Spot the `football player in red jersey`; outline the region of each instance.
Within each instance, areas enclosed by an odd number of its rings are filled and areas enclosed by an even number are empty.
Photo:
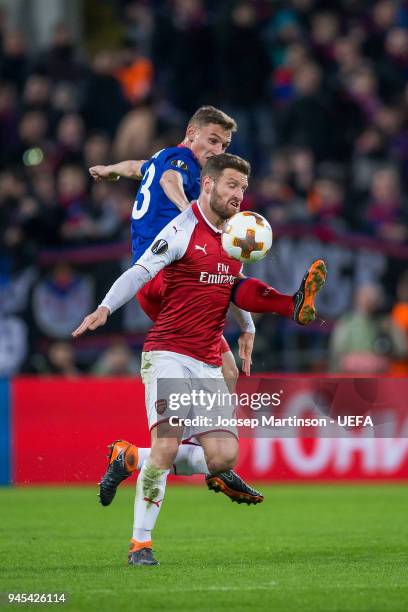
[[[129,160],[106,166],[100,165],[89,168],[90,175],[96,180],[106,179],[115,181],[121,177],[140,179],[142,181],[137,192],[131,218],[132,264],[139,259],[166,224],[189,206],[191,201],[197,200],[200,190],[200,173],[202,167],[210,157],[224,152],[230,144],[232,136],[237,129],[235,120],[222,111],[212,106],[203,106],[196,111],[189,121],[184,139],[178,146],[165,148],[155,154],[148,160]],[[238,309],[232,305],[231,311],[240,326],[241,332],[238,342],[243,371],[249,376],[255,329],[251,315]],[[162,296],[162,275],[160,273],[138,292],[137,298],[141,307],[150,318],[155,321],[161,308]],[[220,347],[223,363],[223,373],[231,392],[234,388],[239,374],[234,357],[226,340],[222,336]]]
[[[239,211],[251,169],[247,162],[236,156],[221,154],[210,159],[203,168],[199,200],[163,229],[150,249],[128,270],[117,279],[99,307],[85,319],[73,333],[74,337],[105,324],[109,315],[131,299],[136,292],[160,271],[164,269],[165,287],[162,310],[145,341],[142,364],[142,375],[146,391],[146,406],[151,436],[151,452],[139,474],[136,490],[134,527],[128,562],[133,565],[157,565],[152,552],[151,536],[165,493],[167,477],[182,440],[199,439],[201,456],[194,459],[207,475],[207,479],[216,488],[229,487],[241,492],[243,497],[249,493],[256,496],[257,492],[246,485],[232,469],[236,463],[238,452],[237,433],[233,423],[222,428],[221,435],[214,419],[221,408],[217,405],[209,422],[190,423],[186,418],[191,414],[191,403],[184,411],[177,413],[180,420],[172,423],[174,412],[158,390],[158,380],[172,381],[177,380],[182,389],[189,389],[191,378],[217,382],[219,388],[223,389],[219,344],[228,307],[234,290],[233,299],[238,306],[250,310],[255,306],[265,312],[274,312],[266,285],[255,279],[242,279],[241,264],[227,255],[220,244],[224,221]],[[311,265],[293,299],[294,308],[309,321],[315,317],[314,298],[325,281],[326,271],[323,261],[319,260]]]

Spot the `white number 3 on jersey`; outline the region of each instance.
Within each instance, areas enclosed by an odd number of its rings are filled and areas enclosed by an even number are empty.
[[[153,180],[155,175],[156,169],[154,164],[151,164],[141,186],[133,207],[132,214],[132,218],[136,220],[140,219],[145,215],[148,210],[150,203],[151,196],[150,189]],[[139,204],[141,199],[141,205]]]

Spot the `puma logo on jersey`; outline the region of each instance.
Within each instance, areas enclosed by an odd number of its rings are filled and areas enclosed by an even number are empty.
[[[178,230],[176,226],[174,224],[173,228],[175,232],[175,234],[176,234],[182,230]]]
[[[207,255],[206,248],[206,243],[204,246],[196,245],[195,244],[195,249],[199,250],[204,252],[205,255]]]

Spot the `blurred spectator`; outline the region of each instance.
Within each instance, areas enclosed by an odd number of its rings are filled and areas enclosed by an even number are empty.
[[[103,183],[94,183],[92,187],[92,207],[90,211],[90,217],[88,221],[87,234],[88,238],[102,242],[113,240],[117,236],[120,226],[120,218],[117,211],[117,194],[116,189],[111,184]]]
[[[144,106],[133,110],[126,115],[119,126],[116,135],[113,146],[113,153],[115,158],[120,160],[127,159],[142,159],[149,158],[150,150],[156,124],[154,114],[149,106]]]
[[[393,374],[408,376],[408,273],[407,271],[403,273],[398,282],[397,289],[397,298],[392,310],[391,315],[392,320],[396,327],[402,332],[405,343],[405,353],[400,360],[395,360],[392,369]]]
[[[227,22],[219,31],[219,65],[221,98],[230,115],[234,117],[240,128],[234,137],[233,151],[243,156],[247,156],[252,159],[253,163],[259,163],[256,144],[262,145],[262,133],[270,133],[270,126],[271,118],[269,113],[262,112],[262,107],[266,100],[266,90],[271,71],[271,65],[262,40],[254,4],[247,1],[241,1],[232,5],[232,12]]]
[[[29,206],[26,203],[23,227],[25,239],[31,243],[33,252],[37,251],[39,245],[46,247],[55,246],[60,246],[62,239],[61,229],[65,219],[65,211],[58,203],[54,175],[45,171],[39,171],[37,174],[33,175],[31,183],[31,190],[33,197]]]
[[[399,331],[390,318],[377,315],[378,311],[381,306],[382,297],[380,287],[372,285],[366,285],[357,289],[355,295],[354,310],[340,318],[334,328],[330,342],[330,367],[331,371],[346,373],[361,373],[372,374],[389,372],[392,360],[396,357],[405,355],[406,349],[406,344]]]
[[[381,102],[378,93],[378,80],[372,68],[366,65],[351,73],[346,81],[346,89],[350,97],[359,107],[367,123],[374,118],[376,112],[381,108]]]
[[[408,75],[408,31],[404,28],[398,27],[394,27],[387,32],[385,40],[385,54],[377,64],[378,71],[380,80],[381,94],[385,101],[393,101],[398,100],[398,96],[402,93],[406,83]]]
[[[15,84],[19,92],[22,90],[26,79],[29,73],[29,62],[26,47],[26,42],[21,31],[9,31],[5,31],[2,48],[2,53],[0,57],[0,79],[6,81],[11,82]]]
[[[293,188],[299,197],[305,198],[312,188],[313,183],[315,176],[315,170],[314,157],[312,151],[309,149],[300,147],[298,148],[293,148],[290,153],[291,168],[290,183]]]
[[[384,47],[385,38],[388,30],[395,24],[397,20],[398,2],[395,0],[380,0],[376,2],[369,15],[370,22],[369,25],[369,35],[364,46],[364,52],[370,57],[376,60],[381,58]]]
[[[53,109],[56,114],[61,116],[66,113],[75,113],[78,109],[78,91],[74,84],[62,81],[54,85],[52,93],[52,103]]]
[[[340,30],[340,21],[338,16],[334,12],[325,11],[316,13],[312,18],[311,25],[311,41],[314,52],[319,61],[320,65],[327,69],[332,69],[335,56],[335,42]]]
[[[407,238],[407,226],[401,191],[397,171],[392,167],[384,167],[374,172],[370,193],[368,205],[365,215],[367,222],[367,226],[373,235],[382,239],[398,242],[404,242]]]
[[[123,19],[126,30],[126,39],[133,42],[141,51],[144,56],[151,56],[151,51],[152,37],[154,25],[153,15],[148,6],[142,4],[136,0],[127,2],[124,11]]]
[[[76,272],[69,264],[60,263],[51,269],[50,273],[39,281],[33,290],[32,303],[34,321],[41,332],[50,338],[61,339],[70,338],[72,332],[90,309],[94,299],[93,292],[93,281],[89,278]]]
[[[18,141],[18,126],[19,118],[17,106],[17,94],[15,86],[10,83],[0,84],[0,163],[2,167],[9,159],[10,150],[16,149]]]
[[[102,132],[95,132],[87,138],[84,144],[83,157],[84,155],[84,166],[87,168],[101,164],[105,165],[109,162],[111,142],[108,136]]]
[[[52,144],[49,138],[49,126],[46,112],[38,110],[31,110],[24,113],[20,118],[18,136],[18,140],[14,148],[9,151],[9,162],[21,166],[29,166],[32,164],[38,163],[47,155],[52,151]],[[30,154],[35,149],[34,158],[34,162]]]
[[[117,66],[114,73],[121,85],[124,96],[132,106],[145,101],[151,93],[153,77],[153,66],[151,61],[140,54],[137,45],[129,43],[118,52]]]
[[[46,356],[38,354],[32,356],[30,368],[36,373],[43,375],[52,375],[70,377],[77,377],[80,373],[76,361],[72,345],[67,342],[54,342],[48,349]]]
[[[62,234],[65,240],[74,241],[81,241],[86,237],[87,233],[89,202],[89,196],[87,192],[87,176],[81,166],[73,165],[66,165],[61,168],[58,174],[57,180],[58,198],[59,204],[65,212],[65,221],[62,228]]]
[[[57,170],[62,164],[82,164],[83,158],[83,150],[85,135],[85,128],[84,123],[80,115],[74,113],[70,113],[62,116],[57,126],[56,133],[56,149],[53,161],[54,166]]]
[[[20,223],[19,215],[20,203],[27,194],[27,188],[21,173],[14,171],[7,170],[0,173],[0,255],[5,255],[12,260],[11,268],[18,267],[22,264],[27,264],[25,257],[27,254],[24,249],[24,233]]]
[[[82,110],[84,119],[88,129],[92,131],[97,130],[105,131],[111,136],[113,136],[122,118],[129,108],[129,104],[126,100],[121,87],[118,81],[113,75],[116,65],[115,57],[112,51],[101,51],[94,57],[92,65],[92,70],[85,81],[83,98],[84,102]]]
[[[317,160],[331,158],[335,150],[333,139],[334,118],[331,113],[330,106],[321,94],[321,72],[317,64],[309,63],[300,68],[296,74],[294,83],[297,97],[287,108],[283,114],[279,129],[281,143],[310,148]]]
[[[337,38],[334,42],[334,47],[333,52],[334,58],[337,64],[337,75],[340,80],[344,81],[351,76],[354,71],[358,70],[362,67],[364,62],[359,44],[349,36],[343,36]]]
[[[139,374],[140,370],[140,363],[125,342],[118,341],[103,353],[96,363],[91,372],[97,376],[135,376]]]
[[[343,215],[344,217],[344,188],[340,181],[333,178],[323,176],[317,180],[308,195],[308,209],[313,219],[318,223],[329,224],[335,227],[340,228],[344,226]]]
[[[163,4],[156,14],[155,25],[152,42],[153,46],[152,57],[157,72],[156,79],[157,93],[160,98],[169,101],[171,106],[181,110],[183,114],[190,115],[201,104],[213,103],[217,69],[216,45],[214,43],[214,32],[209,20],[203,0],[174,0],[173,2]]]
[[[261,38],[254,4],[247,1],[238,2],[233,7],[230,19],[223,29],[220,38],[221,51],[220,56],[220,64],[222,96],[227,106],[237,109],[245,109],[250,110],[254,104],[259,105],[265,96],[265,88],[270,72],[271,66]]]
[[[76,82],[84,77],[84,67],[76,56],[77,52],[73,40],[72,34],[64,23],[59,23],[55,27],[50,48],[46,49],[37,59],[34,65],[36,71],[49,77],[52,81],[57,82],[62,80]]]
[[[23,96],[23,110],[38,110],[46,112],[50,112],[50,82],[48,78],[39,74],[31,74],[27,79],[24,87]]]

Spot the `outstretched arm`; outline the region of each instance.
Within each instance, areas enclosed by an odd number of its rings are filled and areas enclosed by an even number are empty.
[[[143,176],[141,172],[141,169],[146,160],[127,160],[116,164],[108,165],[97,165],[89,168],[89,172],[94,179],[94,180],[99,181],[104,179],[112,181],[117,181],[121,177],[133,179],[141,179]]]
[[[190,203],[186,197],[183,185],[183,178],[179,172],[172,170],[166,170],[160,179],[160,185],[167,196],[177,207],[181,211],[182,211],[189,207]]]
[[[252,354],[255,336],[255,326],[252,317],[250,313],[239,308],[235,304],[231,302],[230,307],[230,311],[237,322],[242,332],[238,340],[239,351],[239,355],[242,360],[242,371],[249,377],[252,363]]]
[[[78,328],[73,331],[72,336],[77,337],[81,335],[88,330],[94,330],[106,323],[108,316],[118,309],[132,298],[152,277],[150,273],[143,266],[135,264],[133,267],[127,270],[115,281],[102,302],[94,312],[86,316]]]
[[[126,270],[114,283],[98,308],[86,317],[78,328],[72,333],[73,337],[78,337],[88,330],[94,330],[106,323],[108,316],[125,304],[150,280],[156,276],[164,267],[183,256],[188,246],[194,222],[188,217],[180,215],[166,226],[156,237],[153,244],[130,269]],[[163,245],[164,249],[156,249],[155,245]],[[173,229],[177,224],[176,233]]]

